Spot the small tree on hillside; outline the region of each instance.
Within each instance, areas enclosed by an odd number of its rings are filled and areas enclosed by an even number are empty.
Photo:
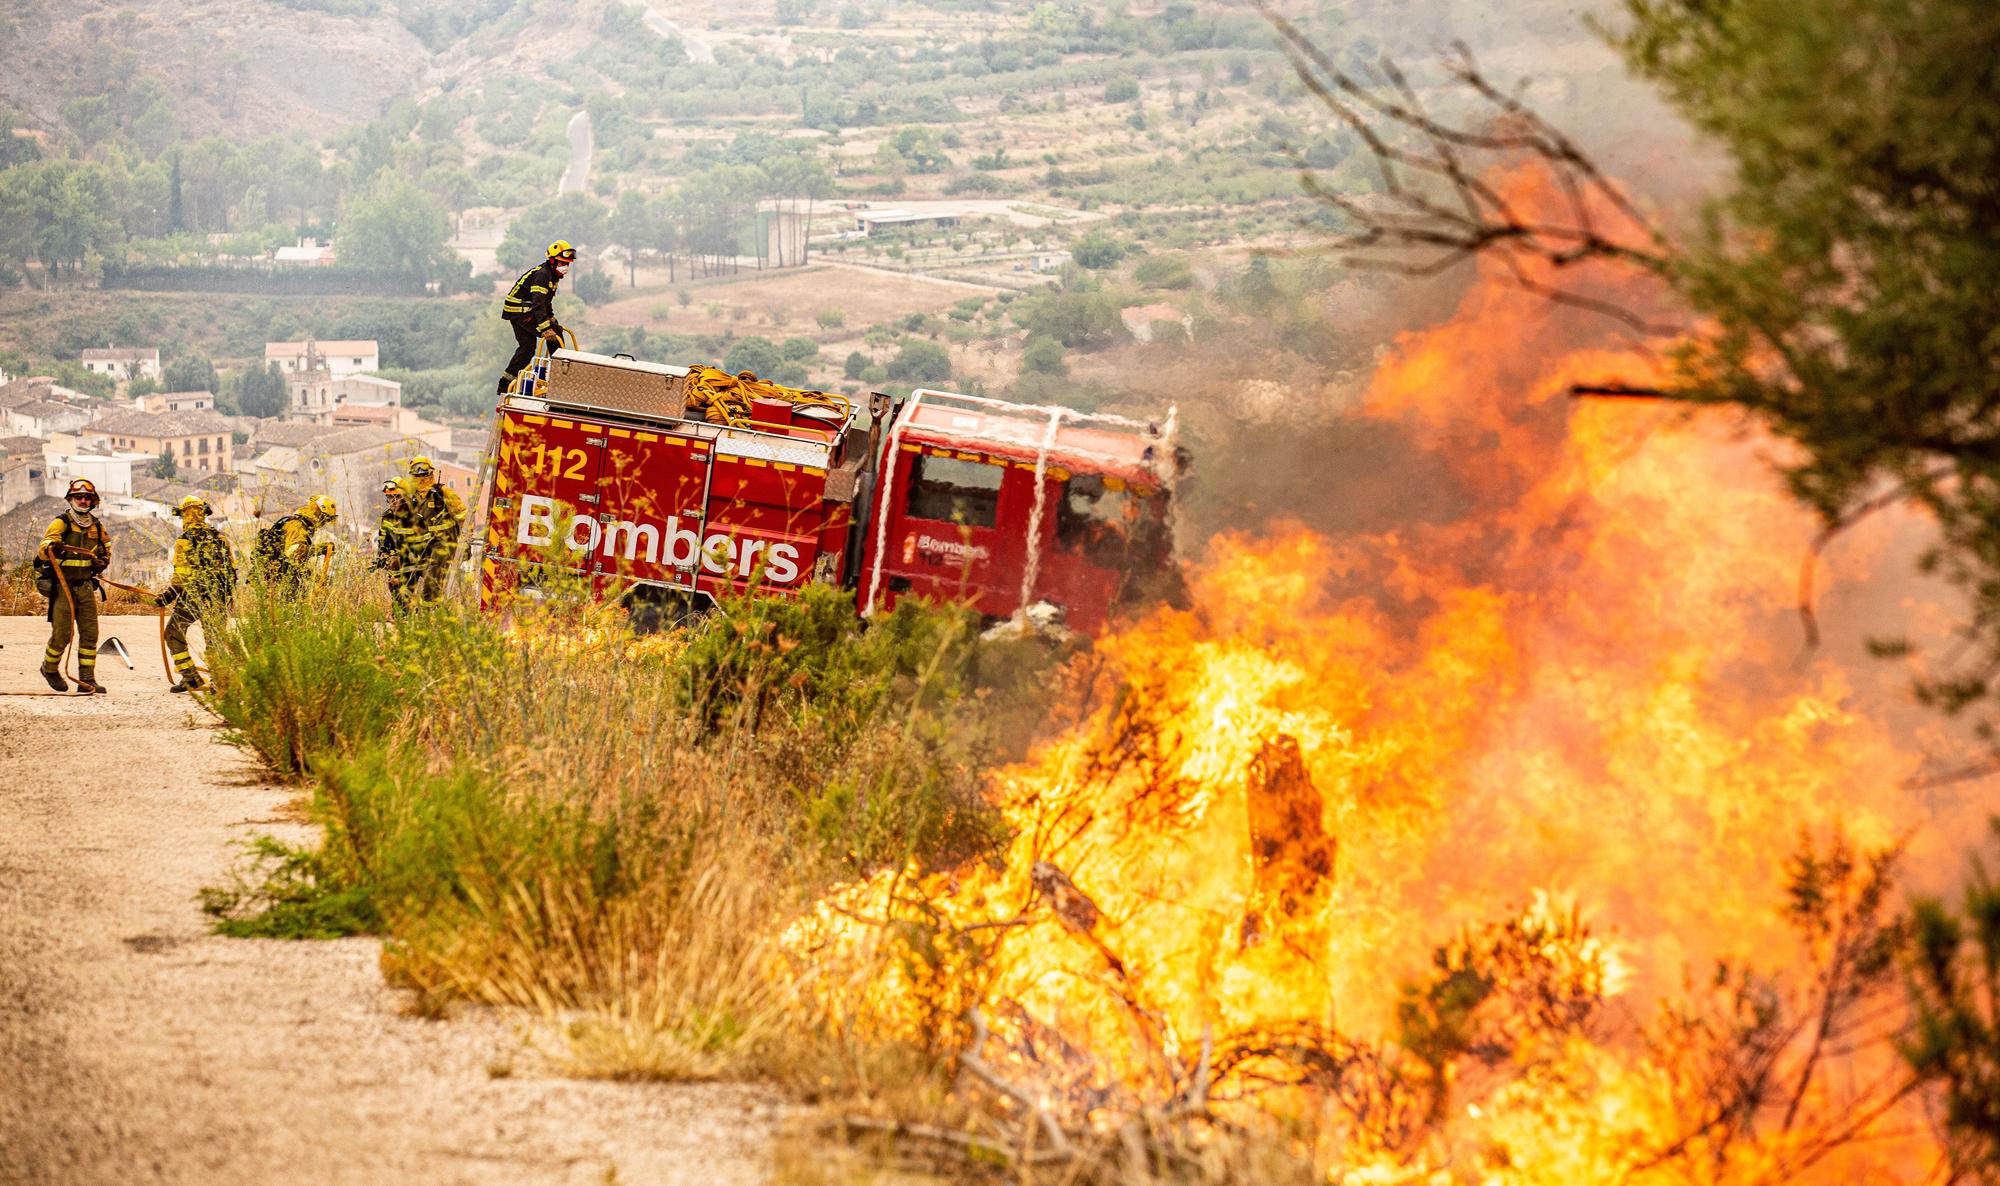
[[[656,236],[653,210],[646,196],[638,191],[628,191],[621,195],[609,219],[608,232],[612,241],[619,245],[628,267],[628,287],[636,287],[636,265],[640,252],[653,244]]]
[[[264,418],[275,417],[284,411],[288,393],[287,381],[276,363],[271,363],[261,368],[253,367],[232,375],[221,386],[218,403],[224,410],[240,415]]]
[[[1030,338],[1023,351],[1021,366],[1024,371],[1052,375],[1066,374],[1065,350],[1061,342],[1048,335],[1035,335]]]
[[[383,172],[364,193],[351,201],[335,237],[335,252],[342,265],[366,270],[441,279],[452,271],[458,257],[445,246],[450,226],[442,203],[397,173]]]
[[[761,377],[772,377],[784,359],[779,347],[766,338],[753,335],[739,339],[731,347],[724,359],[724,369],[733,374],[747,370]]]
[[[948,350],[936,343],[918,340],[907,340],[887,366],[887,376],[891,380],[917,386],[945,381],[951,377],[951,364]]]
[[[216,369],[206,357],[196,354],[184,356],[168,364],[163,371],[162,384],[164,390],[177,392],[188,391],[218,392],[220,388],[220,380]]]
[[[568,241],[582,253],[588,247],[602,245],[608,237],[607,223],[609,212],[603,203],[580,193],[567,193],[521,212],[510,225],[496,253],[497,260],[504,268],[519,271],[545,258],[548,245],[558,239]]]

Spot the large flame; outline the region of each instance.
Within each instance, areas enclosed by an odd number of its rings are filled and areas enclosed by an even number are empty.
[[[845,892],[827,919],[887,913],[892,892],[923,899],[957,926],[993,939],[987,1000],[1001,1002],[1045,1068],[1071,1051],[1091,1076],[1159,1080],[1161,1060],[1213,1036],[1310,1024],[1374,1038],[1393,1032],[1400,979],[1420,973],[1439,939],[1510,913],[1595,976],[1597,988],[1642,1006],[1721,958],[1766,962],[1794,949],[1780,910],[1785,858],[1802,834],[1844,829],[1861,846],[1908,841],[1921,860],[1950,853],[1957,841],[1937,802],[1904,788],[1925,757],[1877,703],[1880,673],[1850,673],[1825,654],[1800,664],[1795,582],[1814,524],[1782,491],[1765,456],[1773,447],[1740,423],[1634,401],[1573,401],[1576,380],[1647,378],[1653,354],[1576,347],[1578,314],[1485,278],[1446,324],[1399,340],[1354,414],[1393,428],[1457,484],[1444,501],[1457,509],[1376,533],[1332,539],[1299,527],[1213,539],[1193,573],[1194,611],[1158,613],[1096,645],[1127,691],[996,781],[995,794],[1017,835],[1003,858],[918,882],[887,876]],[[1562,1061],[1596,1089],[1559,1106],[1518,1081],[1476,1109],[1485,1142],[1541,1151],[1510,1180],[1585,1182],[1618,1176],[1589,1136],[1671,1107],[1657,1075],[1582,1044]],[[874,1004],[892,1014],[912,989],[907,968],[877,981]],[[1850,551],[1849,569],[1866,569],[1881,541]],[[1338,498],[1340,473],[1299,475]],[[1594,939],[1573,930],[1573,910],[1595,923]]]

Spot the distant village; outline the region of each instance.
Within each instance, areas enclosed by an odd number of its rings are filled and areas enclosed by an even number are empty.
[[[185,495],[200,492],[211,505],[218,525],[241,532],[297,508],[309,495],[331,494],[342,512],[335,531],[357,543],[373,533],[385,478],[403,476],[407,459],[425,453],[437,463],[440,479],[472,504],[487,433],[434,423],[402,405],[401,384],[374,374],[381,366],[377,341],[266,342],[265,361],[281,370],[288,386],[285,410],[275,418],[224,415],[209,391],[124,393],[138,379],[158,383],[163,374],[158,348],[113,346],[82,351],[85,369],[114,379],[119,395],[103,399],[64,386],[45,376],[0,376],[0,558],[8,568],[27,559],[47,522],[62,511],[61,494],[73,478],[94,482],[114,536],[114,575],[142,582],[161,575],[174,529],[174,508]]]

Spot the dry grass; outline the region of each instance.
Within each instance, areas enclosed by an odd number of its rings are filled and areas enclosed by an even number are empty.
[[[211,909],[237,934],[316,935],[368,930],[389,936],[382,965],[424,1014],[442,1013],[457,999],[531,1008],[552,1022],[546,1052],[559,1067],[583,1077],[694,1079],[758,1073],[783,1077],[851,1054],[827,1050],[776,937],[831,884],[875,864],[961,859],[997,838],[977,803],[983,744],[1000,715],[973,691],[967,660],[980,645],[960,613],[909,608],[864,631],[837,592],[727,606],[705,626],[670,644],[630,638],[617,611],[556,609],[525,614],[508,628],[456,606],[391,621],[380,591],[366,575],[347,571],[297,604],[250,596],[234,633],[215,648],[216,704],[233,726],[282,770],[308,779],[325,842],[309,852],[269,846],[236,884],[211,894]]]

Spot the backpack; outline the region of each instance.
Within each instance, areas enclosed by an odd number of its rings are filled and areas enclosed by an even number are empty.
[[[204,526],[190,533],[193,566],[197,574],[196,580],[203,586],[203,596],[227,602],[236,582],[237,575],[232,554],[226,542],[216,529]]]
[[[283,571],[285,564],[285,538],[287,525],[292,522],[307,523],[304,516],[295,512],[284,515],[259,531],[254,545],[253,556],[257,569],[267,576],[277,576]]]

